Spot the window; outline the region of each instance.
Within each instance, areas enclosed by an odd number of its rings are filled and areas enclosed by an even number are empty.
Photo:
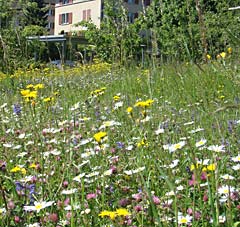
[[[87,21],[91,20],[91,9],[86,9],[88,10],[83,10],[83,15],[82,20]]]
[[[60,0],[56,2],[58,3],[56,4],[63,5],[70,4],[74,1],[70,0]]]
[[[134,13],[129,12],[128,15],[128,21],[131,23],[135,22],[134,21]]]
[[[54,29],[54,23],[52,22],[48,22],[47,28],[50,30],[50,29]]]
[[[54,16],[55,14],[55,10],[53,9],[49,9],[48,14],[50,16]]]
[[[125,0],[123,1],[129,4],[139,4],[139,0]]]
[[[63,13],[65,14],[60,14],[59,17],[59,24],[61,25],[68,24],[72,24],[72,13]]]

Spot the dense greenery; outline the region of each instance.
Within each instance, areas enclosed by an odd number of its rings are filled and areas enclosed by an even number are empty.
[[[94,25],[89,25],[89,29],[86,33],[87,37],[91,43],[97,45],[99,55],[105,59],[110,60],[115,59],[116,53],[121,54],[126,58],[133,58],[140,55],[141,49],[140,45],[143,44],[146,46],[145,52],[150,52],[151,57],[157,56],[164,60],[172,59],[177,60],[197,61],[206,60],[206,53],[216,57],[220,52],[224,51],[229,47],[237,47],[239,43],[236,44],[232,39],[232,34],[239,38],[240,36],[240,31],[238,27],[240,11],[228,11],[229,7],[233,6],[240,5],[240,1],[228,1],[224,0],[214,1],[201,1],[153,0],[151,5],[136,19],[134,25],[128,22],[125,10],[117,10],[113,5],[113,0],[107,0],[105,6],[105,16],[102,21],[101,29],[97,29]],[[120,0],[114,3],[122,4]],[[104,57],[102,54],[104,51]],[[121,56],[117,56],[121,59]]]
[[[187,227],[239,227],[240,211],[240,152],[239,148],[240,116],[239,64],[233,64],[229,53],[226,57],[199,67],[195,64],[178,64],[144,69],[136,68],[128,69],[100,63],[73,68],[65,71],[46,69],[19,70],[11,77],[0,77],[0,124],[0,225],[11,227],[56,227],[105,227],[109,226],[120,227]]]
[[[106,0],[104,3],[104,15],[102,19],[101,28],[99,29],[93,24],[84,22],[79,24],[89,27],[85,34],[87,39],[94,49],[98,57],[105,61],[112,62],[118,62],[122,64],[128,64],[134,62],[138,63],[144,56],[144,64],[151,63],[155,65],[156,61],[166,62],[167,61],[188,61],[201,62],[207,60],[206,56],[210,54],[213,59],[221,52],[226,52],[227,48],[231,47],[235,56],[239,57],[239,38],[240,40],[239,18],[240,10],[227,10],[231,7],[240,5],[240,0],[213,0],[209,1],[201,0],[190,1],[168,0],[153,0],[151,5],[135,18],[134,23],[130,23],[124,4],[122,0]],[[0,35],[0,70],[9,73],[13,72],[17,68],[26,66],[28,61],[33,59],[33,48],[28,46],[26,40],[26,36],[46,34],[46,15],[47,9],[42,1],[23,0],[21,1],[4,1],[0,0],[0,24],[1,28]],[[45,45],[40,45],[41,48]]]

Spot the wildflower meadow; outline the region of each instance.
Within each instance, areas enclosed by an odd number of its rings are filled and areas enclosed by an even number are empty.
[[[121,227],[187,226],[200,227],[219,226],[240,227],[240,114],[240,72],[239,63],[231,63],[227,58],[228,53],[223,56],[202,65],[191,64],[163,65],[152,67],[133,67],[126,68],[99,62],[89,65],[62,70],[51,68],[19,70],[10,76],[0,75],[0,150],[0,226],[39,227]]]

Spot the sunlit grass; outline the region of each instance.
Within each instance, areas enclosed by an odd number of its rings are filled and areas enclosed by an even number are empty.
[[[21,71],[10,77],[2,78],[0,86],[1,98],[0,102],[1,122],[0,138],[1,142],[0,167],[1,180],[0,195],[0,226],[151,226],[238,226],[240,205],[239,184],[239,138],[240,128],[239,105],[240,92],[239,85],[239,67],[212,61],[207,65],[198,66],[194,65],[163,66],[153,69],[134,68],[130,69],[119,68],[101,63],[63,71],[50,69]]]

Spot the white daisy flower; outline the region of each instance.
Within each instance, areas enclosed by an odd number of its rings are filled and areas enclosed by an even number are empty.
[[[0,216],[6,213],[6,209],[4,208],[0,208]]]
[[[40,227],[41,226],[40,223],[32,223],[34,224],[30,224],[25,227]]]
[[[171,192],[168,192],[164,195],[167,196],[174,196],[175,194],[175,192],[173,191],[169,191]]]
[[[240,164],[239,164],[232,166],[232,169],[236,171],[240,170]]]
[[[75,205],[70,206],[72,205],[69,205],[64,208],[64,210],[68,211],[80,209],[80,205],[75,204]]]
[[[119,122],[117,122],[113,120],[109,120],[111,121],[107,121],[103,122],[104,123],[100,126],[99,130],[106,129],[104,128],[115,126],[119,126],[122,124]]]
[[[196,128],[198,129],[191,130],[189,133],[193,134],[201,131],[205,131],[204,130],[203,128]]]
[[[231,186],[225,185],[219,188],[218,189],[218,193],[221,194],[226,194],[224,195],[228,194],[227,195],[235,191],[235,188]]]
[[[127,175],[131,175],[142,171],[146,168],[144,167],[140,167],[140,168],[133,170],[127,170],[123,172]]]
[[[19,135],[18,138],[21,139],[25,138],[25,133],[23,133]]]
[[[219,216],[219,223],[225,223],[226,221],[226,217],[224,216]]]
[[[79,145],[83,145],[87,144],[93,140],[92,138],[87,138],[89,139],[82,139],[79,143]]]
[[[232,161],[235,162],[240,162],[240,154],[239,154],[236,156],[231,158]]]
[[[4,146],[2,147],[9,148],[10,148],[14,145],[10,143],[6,143],[2,145]]]
[[[88,178],[91,178],[92,177],[100,175],[99,174],[99,172],[97,171],[95,171],[85,176]]]
[[[180,191],[184,190],[184,187],[181,185],[179,185],[176,189],[178,190],[176,191]]]
[[[178,143],[170,145],[169,150],[171,152],[176,152],[174,151],[181,149],[184,145],[185,147],[186,141],[181,141]]]
[[[192,216],[188,215],[184,216],[181,214],[179,214],[178,217],[178,224],[182,225],[183,224],[187,224],[191,223],[192,219]]]
[[[179,161],[178,159],[174,160],[173,160],[171,164],[169,166],[170,168],[174,168],[178,165]]]
[[[155,130],[155,134],[157,135],[162,134],[164,133],[164,129],[162,128],[158,128],[160,129]]]
[[[227,180],[232,180],[236,178],[228,174],[226,174],[219,177],[222,177],[220,178]]]
[[[72,189],[64,190],[60,193],[64,195],[68,195],[76,193],[78,190],[79,189],[74,188]]]
[[[14,150],[18,150],[23,146],[21,145],[17,145],[13,147]]]
[[[81,182],[81,179],[87,174],[83,173],[81,174],[80,174],[72,179],[75,181],[80,182]]]
[[[41,202],[34,202],[34,205],[32,206],[24,206],[24,210],[27,211],[36,211],[37,213],[41,211],[39,210],[41,210],[52,205],[54,202],[55,201],[51,201],[47,202],[43,201]]]
[[[196,142],[195,146],[198,148],[199,147],[200,147],[204,146],[207,141],[206,139],[201,139],[200,141]]]
[[[212,145],[208,147],[208,150],[213,151],[218,153],[221,152],[225,152],[224,147],[224,145],[219,145],[221,146],[217,145]]]

